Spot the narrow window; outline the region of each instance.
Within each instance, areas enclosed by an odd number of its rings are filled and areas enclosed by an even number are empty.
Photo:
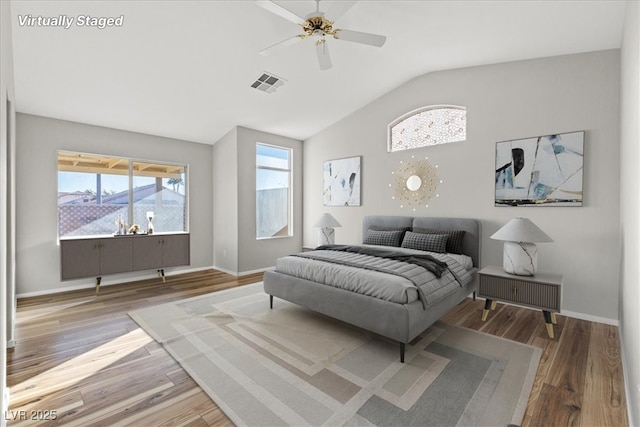
[[[393,121],[388,127],[388,151],[392,152],[446,143],[462,141],[466,140],[466,108],[457,106],[428,106],[410,112]]]
[[[259,239],[291,236],[291,214],[292,208],[291,185],[291,149],[257,143],[256,148],[256,238]]]

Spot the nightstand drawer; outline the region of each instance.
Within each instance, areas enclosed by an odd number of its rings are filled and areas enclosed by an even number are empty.
[[[516,278],[510,278],[491,276],[480,274],[478,295],[485,298],[501,300],[529,306],[535,308],[556,312],[560,312],[560,288],[556,285],[545,283],[536,282],[534,278],[528,278],[524,281]]]

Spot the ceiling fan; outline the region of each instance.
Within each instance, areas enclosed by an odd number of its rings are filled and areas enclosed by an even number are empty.
[[[259,53],[263,55],[268,55],[275,50],[291,45],[300,40],[311,38],[315,40],[316,53],[321,71],[332,67],[327,44],[326,37],[331,36],[336,39],[348,41],[380,47],[386,42],[386,36],[356,31],[333,28],[333,23],[357,1],[336,1],[330,10],[334,21],[329,21],[319,7],[320,0],[316,0],[316,11],[309,14],[304,18],[297,15],[272,1],[266,0],[258,0],[257,4],[267,10],[283,18],[301,26],[303,33],[299,34],[268,47]]]

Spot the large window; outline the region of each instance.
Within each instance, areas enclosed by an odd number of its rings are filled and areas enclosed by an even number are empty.
[[[292,208],[291,185],[291,149],[257,143],[256,148],[256,238],[260,239],[291,236],[291,216]]]
[[[58,225],[59,237],[81,236],[114,234],[119,230],[118,222],[125,224],[127,229],[134,224],[139,225],[142,233],[147,231],[147,213],[152,213],[154,232],[185,232],[188,226],[186,179],[186,166],[134,160],[125,158],[60,151],[58,157]]]

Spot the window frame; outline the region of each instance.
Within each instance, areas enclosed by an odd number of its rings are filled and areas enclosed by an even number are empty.
[[[58,196],[60,193],[60,172],[68,172],[73,173],[73,171],[60,170],[60,154],[62,153],[92,157],[104,157],[126,161],[128,170],[126,174],[119,174],[128,178],[127,193],[128,202],[127,205],[127,215],[126,222],[130,225],[134,223],[134,179],[137,171],[134,170],[134,163],[139,163],[183,168],[184,180],[184,205],[185,207],[184,230],[162,231],[156,232],[156,234],[172,234],[189,233],[190,227],[190,195],[189,164],[145,159],[107,154],[101,154],[61,149],[56,150],[56,184]],[[56,218],[58,240],[65,239],[103,237],[113,235],[113,233],[90,234],[76,235],[60,235],[60,230],[59,203],[56,203],[56,207],[57,219]],[[146,228],[146,223],[140,225]],[[97,174],[99,172],[85,172]]]
[[[279,145],[261,142],[256,142],[255,147],[256,151],[255,156],[256,163],[254,185],[255,183],[255,198],[256,202],[255,215],[255,222],[256,228],[255,233],[255,239],[258,240],[281,239],[294,237],[293,216],[293,170],[294,166],[293,161],[293,148]],[[257,181],[258,170],[270,170],[284,172],[288,172],[288,182],[287,213],[287,234],[279,236],[269,236],[259,237],[257,224],[258,222],[258,209],[257,198],[258,194]],[[284,150],[288,152],[288,169],[283,168],[264,166],[258,165],[258,146]]]

